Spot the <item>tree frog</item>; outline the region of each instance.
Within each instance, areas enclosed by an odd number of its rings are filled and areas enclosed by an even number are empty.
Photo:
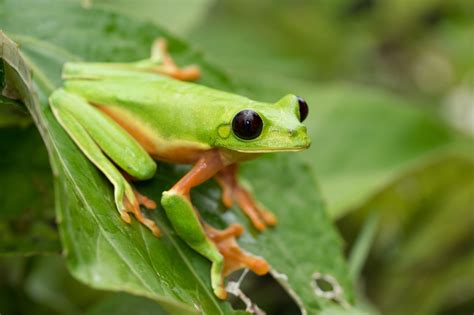
[[[160,231],[155,222],[142,213],[140,206],[151,209],[157,208],[155,202],[132,189],[131,180],[146,180],[154,176],[156,169],[156,160],[174,163],[192,164],[192,169],[172,187],[161,195],[161,204],[177,234],[193,249],[211,261],[211,286],[216,296],[225,300],[227,293],[224,287],[224,277],[237,269],[248,268],[260,275],[269,272],[269,264],[263,259],[245,252],[237,244],[236,239],[243,231],[243,227],[235,223],[221,231],[204,222],[191,202],[190,189],[214,177],[222,189],[222,203],[229,208],[235,201],[259,232],[277,223],[276,217],[255,200],[252,194],[240,184],[237,178],[238,164],[266,152],[299,151],[309,148],[310,142],[306,128],[302,123],[308,113],[307,103],[301,98],[294,95],[286,95],[275,103],[258,102],[245,97],[189,82],[198,79],[200,72],[197,66],[179,68],[168,53],[165,40],[159,39],[153,44],[151,58],[131,63],[66,63],[63,69],[64,87],[53,92],[49,99],[54,116],[87,158],[103,173],[113,186],[115,205],[123,221],[131,223],[130,213],[155,235],[160,237]]]

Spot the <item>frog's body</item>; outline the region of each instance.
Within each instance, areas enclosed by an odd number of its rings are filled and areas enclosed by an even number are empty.
[[[161,202],[177,233],[192,247],[213,262],[211,275],[213,288],[219,297],[225,298],[222,275],[247,266],[261,275],[269,270],[265,261],[242,252],[235,241],[235,237],[243,231],[239,225],[233,225],[223,231],[218,231],[201,222],[190,201],[188,190],[214,176],[223,188],[223,202],[229,207],[235,199],[259,230],[276,223],[274,216],[257,204],[249,193],[236,180],[237,162],[253,158],[263,152],[301,150],[309,146],[306,129],[301,123],[301,100],[293,95],[288,95],[275,104],[257,102],[241,96],[178,80],[147,70],[152,69],[179,78],[195,78],[196,69],[179,70],[162,49],[158,58],[131,64],[109,64],[83,63],[67,64],[63,70],[64,88],[54,92],[49,99],[55,116],[88,158],[104,173],[114,186],[114,194],[118,210],[125,221],[130,222],[129,212],[159,236],[159,231],[155,222],[144,217],[139,208],[140,203],[154,209],[155,203],[135,192],[116,166],[135,178],[141,180],[151,178],[157,169],[154,160],[194,164],[194,168],[171,189],[163,194]]]
[[[217,147],[226,148],[233,151],[252,153],[303,149],[309,144],[305,128],[293,114],[297,109],[297,101],[295,96],[289,95],[276,104],[257,102],[242,96],[213,89],[200,85],[176,80],[156,74],[140,73],[119,69],[115,71],[102,64],[68,64],[64,71],[66,90],[83,97],[113,118],[129,131],[140,130],[140,141],[150,154],[161,160],[177,162],[175,151],[196,152]],[[236,114],[245,108],[261,109],[267,119],[272,120],[272,130],[268,130],[263,140],[253,142],[231,141],[229,123]],[[192,154],[195,158],[183,156],[185,163],[193,163],[198,155]],[[282,131],[296,133],[290,138],[281,137]],[[99,76],[101,68],[107,74]],[[296,137],[300,137],[299,143],[295,143]],[[278,126],[275,122],[282,123]]]

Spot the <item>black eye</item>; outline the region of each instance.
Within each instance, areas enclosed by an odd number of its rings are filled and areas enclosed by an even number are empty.
[[[259,115],[255,112],[251,110],[242,110],[235,116],[232,122],[232,128],[235,135],[240,138],[245,140],[249,140],[257,138],[261,134],[263,127],[263,122]]]
[[[308,106],[305,100],[302,98],[298,96],[297,99],[298,99],[300,116],[300,122],[303,122],[306,118],[308,114],[309,111]]]

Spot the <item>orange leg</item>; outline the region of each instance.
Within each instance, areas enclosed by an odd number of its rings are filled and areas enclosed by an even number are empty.
[[[162,62],[162,64],[158,66],[152,67],[152,71],[162,74],[170,76],[179,80],[191,81],[199,79],[200,75],[200,71],[198,67],[193,65],[182,68],[179,68],[175,63],[172,58],[169,54],[167,48],[167,41],[163,38],[159,38],[153,43],[151,57],[152,60],[157,60]]]
[[[218,150],[213,150],[205,153],[189,172],[175,184],[173,188],[163,194],[162,204],[175,230],[181,238],[197,251],[212,261],[211,278],[214,291],[218,297],[225,298],[227,294],[223,285],[225,275],[242,268],[248,268],[260,275],[268,272],[269,266],[265,260],[250,255],[241,250],[235,239],[243,232],[243,226],[234,223],[224,230],[218,230],[204,223],[191,203],[190,196],[190,189],[206,181],[214,176],[225,167]]]
[[[223,190],[222,197],[222,201],[226,207],[231,207],[235,199],[239,206],[252,222],[255,227],[260,231],[264,230],[268,226],[274,226],[277,222],[276,218],[272,213],[256,202],[251,193],[239,184],[237,180],[237,176],[238,164],[233,164],[224,168],[217,174],[215,178]]]

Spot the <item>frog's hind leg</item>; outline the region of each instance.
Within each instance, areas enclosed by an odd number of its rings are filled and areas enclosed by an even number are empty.
[[[176,232],[187,244],[212,262],[211,273],[211,282],[215,295],[225,300],[227,293],[224,288],[224,276],[235,270],[246,267],[258,274],[268,273],[269,267],[265,260],[247,254],[240,249],[235,239],[244,230],[240,225],[235,224],[222,231],[217,230],[204,223],[190,201],[190,189],[204,182],[212,177],[225,166],[222,161],[218,151],[208,151],[203,156],[185,176],[168,191],[164,192],[161,202]]]
[[[128,173],[137,178],[148,178],[153,175],[156,168],[154,161],[144,156],[140,156],[141,152],[135,140],[128,135],[121,127],[80,97],[62,90],[57,90],[50,96],[50,102],[53,113],[59,122],[76,144],[87,157],[107,178],[114,185],[114,201],[122,219],[128,223],[132,222],[129,213],[135,214],[136,219],[152,231],[154,235],[159,236],[160,231],[155,222],[145,217],[140,210],[140,205],[150,208],[155,208],[157,204],[136,192],[122,174],[107,156]],[[145,163],[140,166],[146,169],[137,169],[131,164],[136,162]],[[106,145],[105,141],[116,141]],[[129,150],[123,150],[123,146],[129,148]],[[132,152],[132,156],[126,156]]]
[[[276,217],[255,200],[251,193],[238,182],[237,178],[238,164],[233,164],[224,168],[217,174],[215,178],[223,190],[222,197],[223,204],[228,208],[232,206],[234,199],[238,204],[239,206],[248,217],[256,228],[260,231],[264,230],[268,226],[274,226],[277,222]]]
[[[200,75],[200,71],[198,67],[193,65],[181,68],[178,67],[168,52],[166,39],[162,38],[157,38],[154,42],[152,46],[150,60],[156,65],[149,68],[153,71],[162,74],[170,76],[179,80],[191,81],[199,79]]]

